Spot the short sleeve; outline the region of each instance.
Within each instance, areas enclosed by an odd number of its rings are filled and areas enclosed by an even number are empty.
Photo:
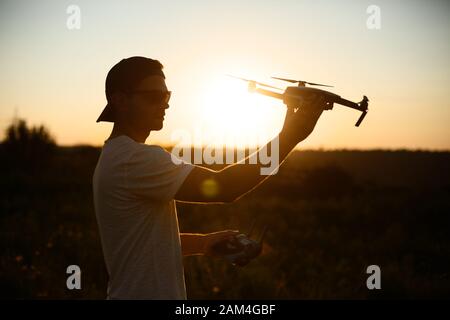
[[[126,188],[135,196],[141,198],[146,198],[158,201],[166,201],[174,199],[176,193],[194,166],[177,158],[175,160],[171,154],[159,146],[141,145],[132,155],[126,167]]]

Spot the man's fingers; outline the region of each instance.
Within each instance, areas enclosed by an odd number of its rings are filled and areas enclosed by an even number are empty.
[[[217,244],[224,240],[231,241],[233,237],[240,233],[238,230],[223,230],[225,231],[220,231],[212,233],[207,234],[207,238],[205,246],[205,250],[206,254],[214,255],[214,252],[212,252],[212,248]]]
[[[224,231],[223,231],[222,235],[225,236],[232,236],[240,233],[239,232],[238,230],[226,230]]]
[[[313,94],[307,98],[303,104],[303,105],[299,106],[299,111],[301,111],[301,113],[295,112],[296,108],[290,107],[288,107],[286,113],[286,117],[290,117],[294,115],[298,115],[311,112],[316,111],[319,113],[323,110],[326,105],[326,99],[323,95]]]
[[[287,117],[289,117],[293,115],[294,113],[295,115],[294,108],[292,107],[287,107],[286,116]]]
[[[217,232],[218,233],[229,235],[238,234],[239,232],[239,230],[226,230]]]
[[[228,238],[230,238],[240,233],[238,230],[223,230],[225,231],[221,231],[215,232],[210,234],[210,236],[213,236],[213,241],[219,241]]]
[[[324,96],[320,95],[316,95],[311,99],[309,103],[306,103],[303,109],[304,109],[305,113],[306,113],[314,117],[318,117],[323,111],[326,105],[326,99]]]

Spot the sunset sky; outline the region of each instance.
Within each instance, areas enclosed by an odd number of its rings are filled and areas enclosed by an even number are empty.
[[[168,87],[173,93],[163,130],[150,135],[147,143],[177,144],[175,136],[185,131],[195,141],[206,144],[224,140],[238,145],[255,143],[255,135],[264,140],[275,136],[283,124],[285,108],[281,101],[249,93],[244,82],[225,76],[229,74],[253,79],[283,88],[288,84],[269,78],[273,76],[293,78],[334,85],[331,91],[353,101],[360,101],[363,95],[369,96],[369,114],[358,129],[354,125],[360,113],[338,105],[322,116],[313,134],[301,145],[308,148],[349,149],[396,148],[450,150],[450,15],[449,1],[382,0],[360,1],[137,1],[13,1],[0,2],[0,88],[0,128],[2,134],[15,115],[34,125],[45,124],[60,145],[91,144],[101,146],[112,128],[112,124],[94,122],[107,102],[104,93],[105,77],[110,68],[122,58],[139,55],[157,59],[163,63]],[[381,9],[381,29],[368,29],[366,22],[370,15],[366,11],[370,4]],[[80,29],[69,29],[66,23],[70,15],[66,11],[70,4],[80,7]]]

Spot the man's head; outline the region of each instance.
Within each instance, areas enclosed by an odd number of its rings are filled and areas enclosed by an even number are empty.
[[[169,106],[168,103],[170,97],[170,93],[167,89],[165,82],[165,77],[162,71],[163,67],[159,61],[143,57],[132,57],[122,60],[113,67],[109,72],[106,79],[105,90],[106,96],[108,103],[97,121],[107,121],[132,127],[137,130],[141,131],[160,130],[163,126],[165,111]]]

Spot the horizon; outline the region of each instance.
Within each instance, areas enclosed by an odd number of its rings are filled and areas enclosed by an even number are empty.
[[[302,148],[301,143],[293,149],[293,152],[297,151],[304,152],[387,152],[405,152],[428,153],[449,153],[450,149],[427,149],[419,148],[415,149],[401,148],[369,148],[365,149],[361,148],[328,148],[316,147]],[[66,148],[81,148],[85,147],[100,148],[104,145],[84,144],[63,145],[57,144],[57,147]],[[160,146],[166,149],[171,149],[176,145],[165,144],[159,143]],[[197,148],[204,148],[208,147],[207,145],[199,146],[184,146],[184,145],[180,147],[199,149]],[[241,150],[245,147],[235,146],[229,146],[226,148],[234,148],[234,150]],[[245,150],[254,149],[254,147],[246,147]]]

